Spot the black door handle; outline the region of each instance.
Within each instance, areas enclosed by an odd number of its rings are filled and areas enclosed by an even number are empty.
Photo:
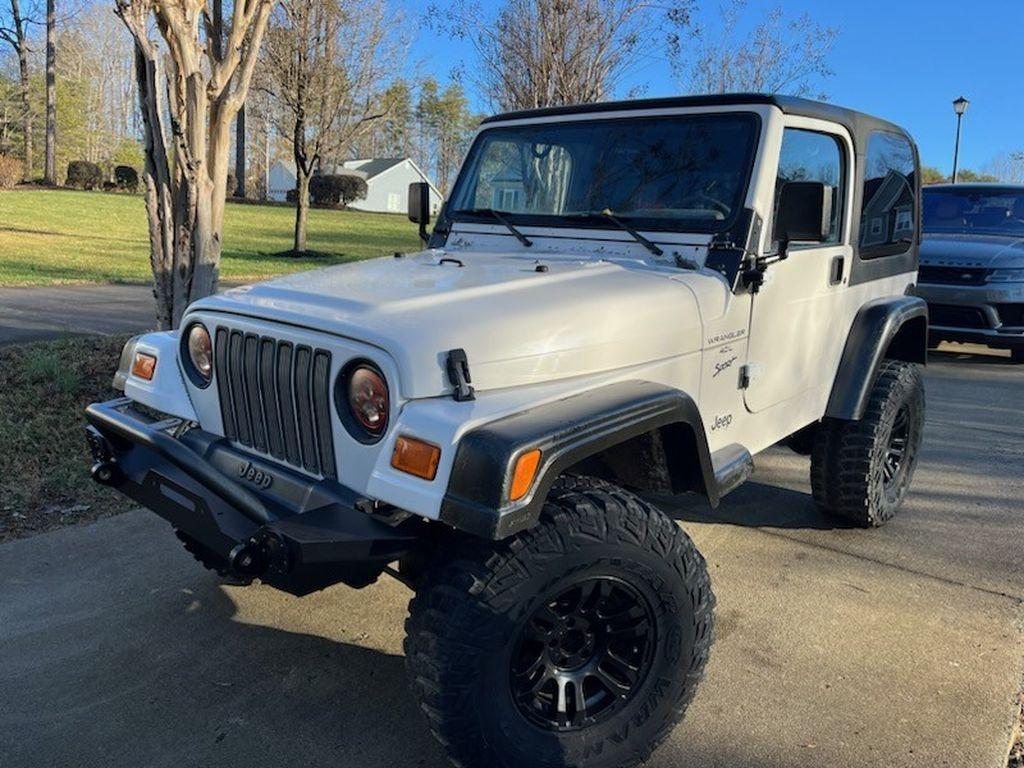
[[[843,280],[845,261],[844,256],[836,256],[832,258],[829,274],[829,285],[835,285],[841,283]]]

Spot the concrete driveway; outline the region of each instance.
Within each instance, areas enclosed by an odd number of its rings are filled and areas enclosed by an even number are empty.
[[[912,498],[900,518],[876,532],[838,528],[815,512],[808,495],[808,460],[780,449],[760,458],[756,481],[735,492],[714,514],[691,502],[672,505],[709,560],[718,601],[718,637],[707,676],[686,719],[649,764],[658,768],[885,767],[1004,768],[1024,665],[1024,448],[1023,371],[994,358],[937,355],[927,373],[929,411],[925,449]],[[408,591],[388,579],[359,593],[340,586],[300,600],[260,587],[223,587],[181,550],[167,526],[149,513],[140,512],[4,545],[0,549],[0,761],[5,768],[52,766],[420,766],[438,768],[447,765],[406,692],[400,648]]]

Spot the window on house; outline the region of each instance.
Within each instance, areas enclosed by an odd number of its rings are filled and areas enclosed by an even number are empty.
[[[830,231],[825,243],[839,243],[841,235],[841,218],[843,207],[845,184],[844,164],[841,145],[837,137],[822,133],[807,130],[788,128],[784,130],[776,186],[775,210],[776,214],[782,187],[788,181],[813,181],[820,182],[833,189],[833,204]]]
[[[913,221],[912,212],[908,209],[903,209],[896,212],[895,230],[898,232],[906,232],[913,229]]]
[[[895,133],[878,131],[871,134],[867,149],[861,213],[860,254],[863,259],[905,253],[912,245],[915,228],[916,195],[915,158],[913,149],[906,137]],[[885,226],[885,222],[892,222],[891,228]]]

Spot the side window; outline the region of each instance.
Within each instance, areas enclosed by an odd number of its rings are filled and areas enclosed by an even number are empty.
[[[913,150],[906,137],[890,132],[873,132],[868,141],[859,236],[860,255],[863,259],[905,253],[912,244],[915,233],[916,199],[915,163]]]
[[[788,128],[784,130],[776,185],[775,208],[776,214],[782,186],[788,181],[817,181],[833,188],[834,200],[829,237],[823,242],[834,244],[840,242],[841,230],[841,217],[843,209],[845,180],[842,146],[838,138],[827,134],[807,130]]]

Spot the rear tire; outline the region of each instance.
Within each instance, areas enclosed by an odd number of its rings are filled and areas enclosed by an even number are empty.
[[[428,571],[410,605],[405,652],[413,689],[435,735],[456,765],[466,768],[556,768],[614,768],[637,765],[648,758],[682,717],[702,677],[712,639],[713,597],[704,560],[684,532],[654,506],[611,484],[591,478],[562,478],[550,492],[541,521],[530,530],[499,543],[462,540]]]
[[[825,420],[818,432],[812,454],[811,480],[814,499],[821,510],[863,527],[878,527],[894,517],[904,501],[916,467],[924,423],[925,405],[923,382],[919,366],[905,362],[886,360],[882,364],[862,421]]]

